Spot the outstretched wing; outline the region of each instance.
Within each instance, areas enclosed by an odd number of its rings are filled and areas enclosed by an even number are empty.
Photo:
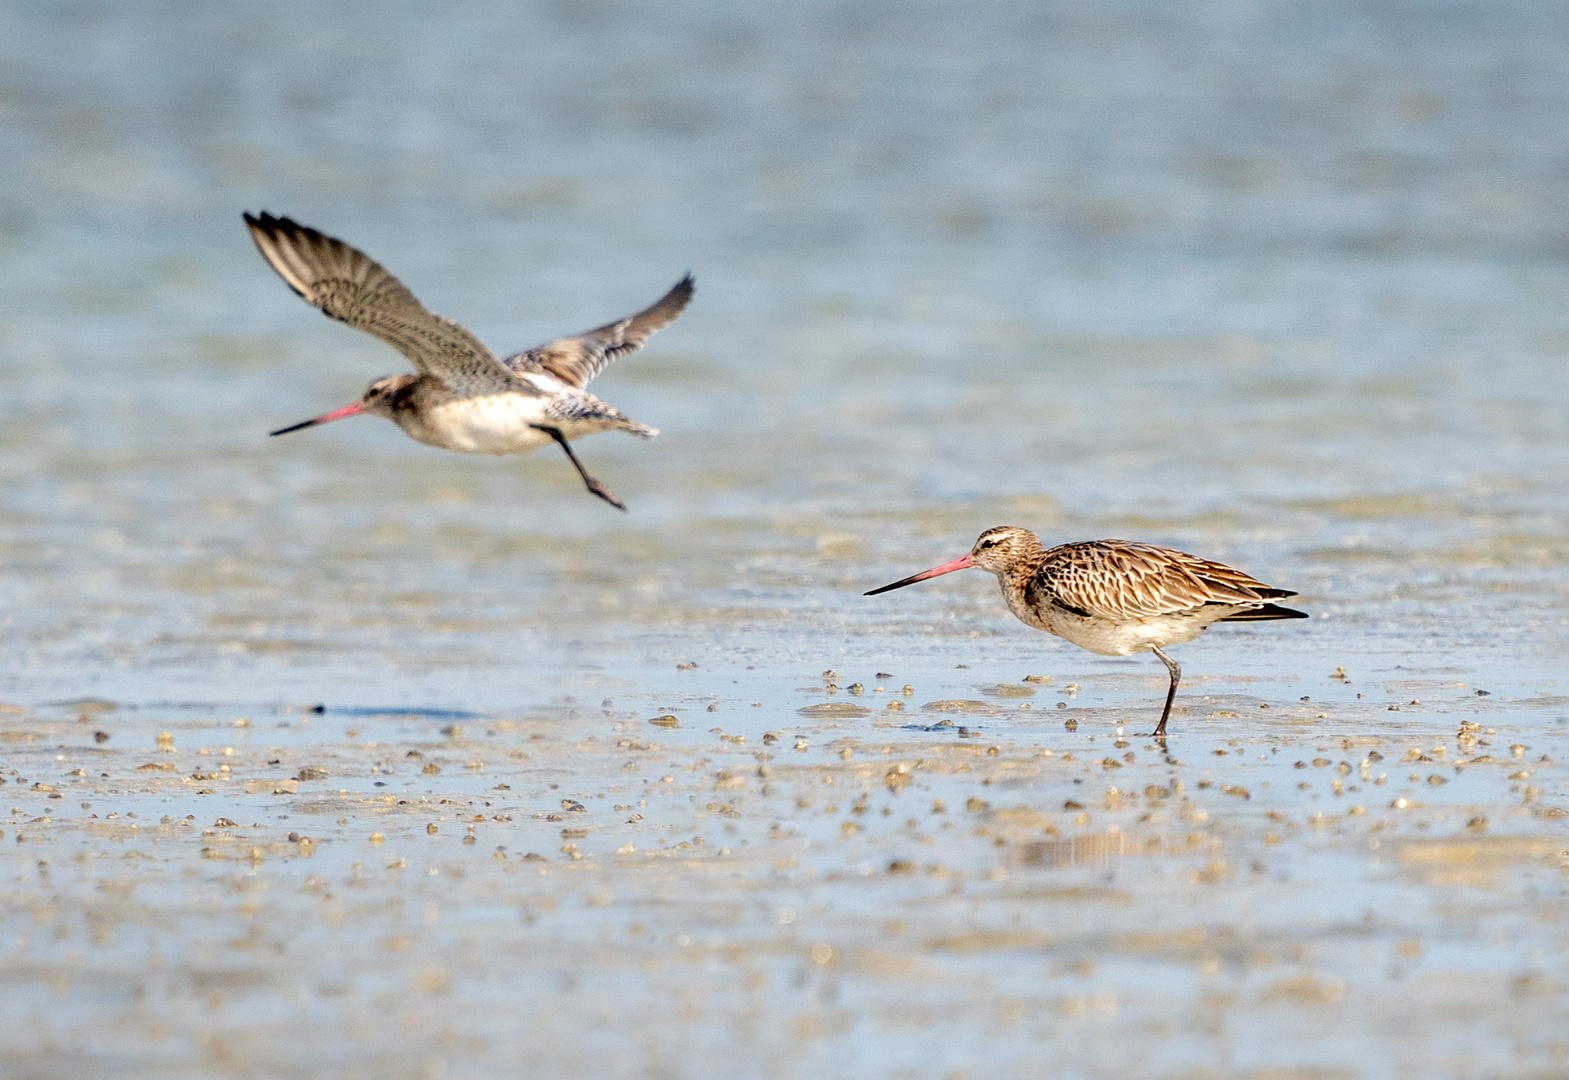
[[[1170,549],[1135,542],[1108,540],[1063,545],[1050,551],[1039,575],[1040,583],[1065,607],[1092,615],[1120,621],[1181,612],[1212,603],[1262,606],[1267,601],[1297,594],[1291,591],[1271,588],[1248,575],[1227,566]]]
[[[617,357],[639,350],[652,334],[673,322],[686,309],[696,286],[689,273],[655,304],[635,314],[580,335],[556,340],[508,358],[505,362],[514,373],[537,372],[547,373],[573,387],[583,388]]]
[[[503,390],[530,394],[534,390],[515,378],[471,333],[454,321],[427,311],[400,281],[359,250],[285,217],[243,215],[260,254],[297,294],[329,316],[368,333],[402,352],[420,373],[438,378],[459,396]]]

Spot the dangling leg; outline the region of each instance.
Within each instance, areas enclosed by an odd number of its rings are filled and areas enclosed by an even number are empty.
[[[1165,665],[1170,675],[1170,685],[1161,717],[1152,737],[1164,739],[1166,734],[1166,725],[1181,676],[1180,666],[1163,652],[1159,647],[1155,647],[1151,650]]]
[[[529,425],[547,434],[560,445],[584,482],[588,491],[606,501],[616,508],[626,511],[626,507],[612,491],[603,483],[589,474],[576,456],[565,437],[559,429],[541,425]]]

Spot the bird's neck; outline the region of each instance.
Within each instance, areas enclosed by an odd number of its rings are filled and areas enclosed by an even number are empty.
[[[1016,595],[1021,596],[1025,593],[1031,582],[1037,578],[1044,563],[1043,552],[1039,556],[1022,559],[995,573],[1004,594],[1010,596]]]

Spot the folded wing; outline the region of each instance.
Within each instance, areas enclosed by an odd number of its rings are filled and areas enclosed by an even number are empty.
[[[656,303],[635,314],[580,335],[556,340],[508,358],[506,364],[515,373],[544,372],[578,389],[584,387],[617,357],[639,350],[652,334],[673,322],[687,307],[696,287],[693,278],[688,274]]]
[[[1134,542],[1107,540],[1064,545],[1050,552],[1040,574],[1044,584],[1066,605],[1097,616],[1120,621],[1188,611],[1206,604],[1265,605],[1265,601],[1296,595],[1293,591],[1272,588],[1231,567],[1170,549]]]
[[[421,374],[437,377],[459,396],[502,391],[534,393],[533,388],[514,377],[473,335],[456,322],[428,311],[398,279],[357,249],[283,216],[244,214],[244,220],[261,255],[298,295],[331,317],[372,335],[402,352]]]

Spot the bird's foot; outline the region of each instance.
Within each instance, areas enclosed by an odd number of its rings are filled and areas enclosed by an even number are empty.
[[[607,485],[595,478],[585,477],[585,482],[588,490],[611,505],[625,512],[628,508],[614,493]]]

